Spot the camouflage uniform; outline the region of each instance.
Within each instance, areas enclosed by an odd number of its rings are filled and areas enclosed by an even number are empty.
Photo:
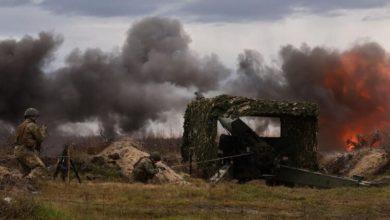
[[[16,145],[14,151],[15,156],[22,168],[25,176],[32,178],[38,176],[47,175],[47,171],[45,165],[38,155],[40,150],[41,144],[44,138],[44,135],[40,127],[36,124],[34,120],[27,118],[16,130]]]
[[[134,168],[132,173],[134,181],[146,183],[150,180],[158,173],[158,169],[153,160],[148,157],[142,157],[134,166]]]

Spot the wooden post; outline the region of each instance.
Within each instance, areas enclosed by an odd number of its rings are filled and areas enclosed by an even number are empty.
[[[71,145],[68,145],[67,150],[67,181],[69,185],[70,182],[70,174],[71,164],[70,151]]]
[[[191,177],[192,173],[192,151],[190,147],[189,152],[190,152],[189,159],[189,174]]]

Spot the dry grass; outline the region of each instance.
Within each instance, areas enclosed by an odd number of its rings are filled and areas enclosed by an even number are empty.
[[[192,184],[184,186],[168,185],[149,185],[118,183],[90,183],[65,185],[61,183],[50,182],[45,185],[41,193],[36,196],[36,200],[45,207],[50,207],[50,213],[56,213],[55,219],[127,219],[131,218],[140,219],[156,218],[173,219],[205,219],[229,219],[288,218],[355,218],[361,219],[372,218],[390,218],[390,187],[382,188],[342,188],[327,190],[322,190],[306,188],[267,187],[262,182],[255,182],[240,185],[231,183],[225,183],[213,186],[198,180],[192,180]]]
[[[224,183],[214,186],[194,178],[191,185],[180,186],[174,185],[151,185],[131,184],[115,182],[86,182],[80,185],[73,181],[71,185],[66,185],[60,181],[56,182],[51,181],[44,184],[40,193],[34,196],[28,195],[28,199],[15,199],[13,206],[2,209],[0,218],[4,217],[3,213],[9,213],[6,217],[15,218],[48,219],[148,219],[154,218],[173,219],[239,219],[284,218],[311,219],[338,218],[357,219],[380,218],[390,218],[390,187],[380,188],[342,188],[327,190],[322,190],[307,188],[268,187],[261,182],[255,182],[244,184]],[[157,149],[161,151],[164,158],[168,158],[171,164],[179,163],[180,140],[169,140],[148,138],[141,140],[145,149],[149,152]],[[104,148],[104,144],[98,139],[91,138],[76,143],[80,145],[80,154],[86,155],[95,153]]]

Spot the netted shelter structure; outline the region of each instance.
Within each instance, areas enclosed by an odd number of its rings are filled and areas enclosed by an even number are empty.
[[[184,116],[184,126],[183,141],[181,151],[182,157],[184,162],[191,160],[198,163],[199,170],[201,170],[204,176],[210,176],[217,168],[215,163],[199,163],[200,162],[210,160],[218,157],[217,128],[218,118],[222,117],[229,118],[236,118],[245,116],[266,117],[276,117],[280,119],[280,137],[276,138],[264,138],[275,150],[278,157],[288,157],[289,161],[292,166],[316,170],[318,169],[317,158],[317,151],[318,145],[317,140],[319,108],[317,104],[308,102],[299,102],[251,99],[250,98],[225,95],[221,95],[213,98],[200,98],[189,103]]]

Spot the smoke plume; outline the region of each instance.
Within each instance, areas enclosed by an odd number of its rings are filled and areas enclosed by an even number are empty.
[[[349,50],[341,52],[320,47],[310,48],[304,44],[300,49],[292,46],[286,46],[281,49],[280,54],[282,64],[280,69],[267,66],[262,60],[261,56],[257,51],[247,50],[239,56],[238,78],[230,82],[229,91],[237,91],[241,95],[246,95],[263,98],[310,101],[318,103],[320,107],[320,125],[319,140],[320,146],[333,148],[344,146],[347,140],[354,139],[356,134],[362,133],[373,132],[377,129],[382,129],[389,125],[390,117],[387,113],[390,109],[390,62],[389,55],[377,43],[364,43],[355,46]]]
[[[41,33],[37,39],[27,36],[19,41],[13,40],[7,40],[0,42],[0,74],[2,79],[0,83],[0,120],[16,125],[22,118],[23,112],[28,106],[33,106],[41,110],[43,119],[52,128],[65,123],[89,121],[94,120],[98,121],[104,129],[105,133],[111,136],[118,132],[130,133],[142,128],[148,120],[157,120],[165,112],[174,110],[181,111],[192,96],[193,92],[198,90],[205,91],[218,87],[218,82],[228,74],[227,69],[220,63],[215,55],[201,58],[189,49],[190,38],[184,31],[180,21],[162,18],[146,18],[134,24],[128,33],[126,41],[121,52],[106,53],[98,49],[90,49],[83,51],[76,49],[67,57],[66,66],[51,73],[43,73],[42,68],[51,59],[54,51],[62,42],[61,38],[50,33]]]
[[[151,17],[143,19],[133,25],[127,33],[127,38],[121,50],[116,52],[104,52],[97,48],[83,51],[76,49],[69,54],[63,67],[51,72],[42,71],[53,58],[53,54],[63,40],[59,35],[43,32],[36,38],[26,36],[19,40],[0,40],[0,124],[7,125],[0,129],[1,133],[18,124],[22,119],[25,108],[32,106],[42,110],[42,121],[48,124],[52,131],[61,126],[75,123],[96,121],[106,134],[112,136],[118,133],[132,133],[141,131],[152,121],[160,121],[171,120],[166,115],[181,114],[195,91],[217,93],[217,92],[271,99],[304,100],[318,103],[320,107],[320,147],[341,147],[357,133],[371,132],[389,125],[390,91],[390,57],[382,47],[374,43],[365,43],[357,45],[346,51],[340,51],[319,47],[311,48],[305,45],[299,48],[287,45],[280,50],[280,66],[271,66],[264,62],[260,53],[253,50],[246,50],[238,56],[238,65],[236,74],[231,75],[230,71],[219,61],[216,55],[201,57],[189,49],[190,38],[179,21],[172,19]]]

